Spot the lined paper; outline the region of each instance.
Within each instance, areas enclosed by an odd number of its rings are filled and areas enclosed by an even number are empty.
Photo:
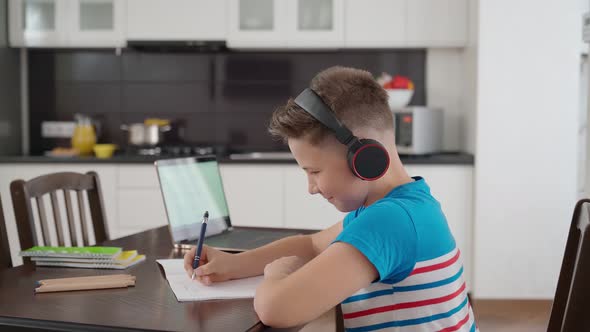
[[[259,276],[216,283],[208,286],[204,285],[197,281],[190,278],[184,270],[184,263],[183,259],[161,259],[156,261],[163,267],[170,286],[179,302],[208,300],[213,299],[223,299],[254,298],[256,287],[263,281],[263,276]]]

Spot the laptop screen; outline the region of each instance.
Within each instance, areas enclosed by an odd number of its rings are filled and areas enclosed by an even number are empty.
[[[205,211],[209,211],[209,218],[206,236],[221,233],[230,226],[229,213],[217,162],[214,156],[195,157],[159,160],[155,162],[171,233],[174,243],[181,243],[195,240],[199,237],[202,218]]]

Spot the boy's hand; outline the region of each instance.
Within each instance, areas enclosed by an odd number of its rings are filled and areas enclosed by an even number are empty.
[[[304,265],[305,265],[306,261],[300,257],[294,256],[289,256],[287,257],[283,257],[276,260],[271,263],[266,265],[264,271],[264,279],[282,279],[294,272]]]
[[[206,285],[209,285],[215,282],[219,282],[229,280],[235,277],[232,272],[232,267],[237,266],[233,261],[233,255],[210,247],[206,245],[203,245],[201,253],[201,257],[199,262],[199,266],[195,271],[195,278],[200,282]],[[184,255],[184,267],[190,279],[193,273],[193,269],[192,266],[196,250],[196,248],[193,248]]]

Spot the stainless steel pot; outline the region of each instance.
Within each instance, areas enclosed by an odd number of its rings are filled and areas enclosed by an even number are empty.
[[[154,146],[159,144],[163,142],[163,134],[171,129],[170,125],[161,126],[154,124],[147,125],[143,123],[133,123],[135,124],[123,125],[122,124],[121,129],[128,132],[128,144],[136,146]]]

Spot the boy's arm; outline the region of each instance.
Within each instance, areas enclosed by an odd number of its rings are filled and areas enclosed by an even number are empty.
[[[347,243],[338,242],[331,245],[314,259],[286,277],[281,277],[279,272],[276,277],[266,275],[264,281],[257,290],[254,302],[255,309],[262,322],[272,327],[289,327],[305,323],[314,319],[338,304],[361,288],[365,287],[378,278],[378,273],[376,269],[361,252]]]
[[[281,257],[292,256],[298,256],[306,262],[309,261],[324,251],[342,230],[342,220],[334,225],[326,229],[316,233],[308,235],[299,235],[287,237],[258,248],[240,253],[236,255],[239,267],[239,277],[257,276],[262,274],[266,265]]]
[[[314,257],[322,253],[336,238],[343,230],[343,221],[341,221],[328,228],[317,233],[311,234],[311,238],[314,251],[315,254]]]

